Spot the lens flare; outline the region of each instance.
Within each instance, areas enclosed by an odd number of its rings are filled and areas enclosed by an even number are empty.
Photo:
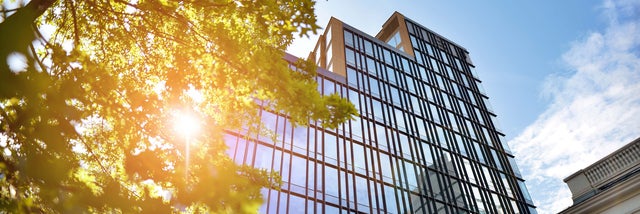
[[[199,119],[197,117],[190,113],[184,112],[177,112],[174,116],[174,128],[180,135],[184,135],[184,137],[190,137],[198,133],[200,129],[201,124]]]

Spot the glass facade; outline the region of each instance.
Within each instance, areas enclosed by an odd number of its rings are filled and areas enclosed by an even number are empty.
[[[413,50],[401,50],[346,25],[340,30],[344,40],[345,76],[338,75],[322,69],[318,73],[318,90],[325,94],[337,93],[354,103],[361,116],[335,129],[326,129],[313,124],[308,127],[293,127],[286,116],[265,111],[260,114],[266,128],[275,132],[277,137],[259,136],[247,137],[232,131],[225,136],[229,147],[227,154],[238,163],[281,172],[283,184],[280,190],[263,189],[264,203],[259,213],[536,213],[512,155],[494,123],[495,115],[487,106],[488,98],[480,88],[480,80],[474,74],[466,50],[410,20],[404,20]],[[333,39],[331,50],[339,47]],[[404,51],[412,51],[412,56]],[[394,34],[394,42],[398,42]]]

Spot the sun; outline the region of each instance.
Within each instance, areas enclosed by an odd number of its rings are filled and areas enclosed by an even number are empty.
[[[200,131],[201,126],[201,122],[199,118],[192,113],[184,111],[176,111],[173,116],[174,117],[173,124],[174,128],[177,133],[186,137],[192,137]]]

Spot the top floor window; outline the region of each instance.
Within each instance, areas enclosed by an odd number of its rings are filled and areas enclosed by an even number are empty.
[[[400,34],[399,30],[398,32],[397,30],[391,38],[387,41],[388,44],[394,47],[399,49],[402,48],[401,44],[402,42]]]

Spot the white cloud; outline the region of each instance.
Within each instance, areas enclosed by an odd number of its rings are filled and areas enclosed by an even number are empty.
[[[510,142],[527,184],[540,213],[556,213],[572,205],[571,194],[563,179],[573,173],[587,166],[640,136],[640,35],[640,0],[623,0],[621,1],[605,1],[602,7],[608,26],[600,32],[594,32],[573,43],[570,49],[562,57],[562,61],[566,64],[571,74],[560,74],[549,76],[545,82],[543,93],[552,100],[547,110],[532,124]]]

